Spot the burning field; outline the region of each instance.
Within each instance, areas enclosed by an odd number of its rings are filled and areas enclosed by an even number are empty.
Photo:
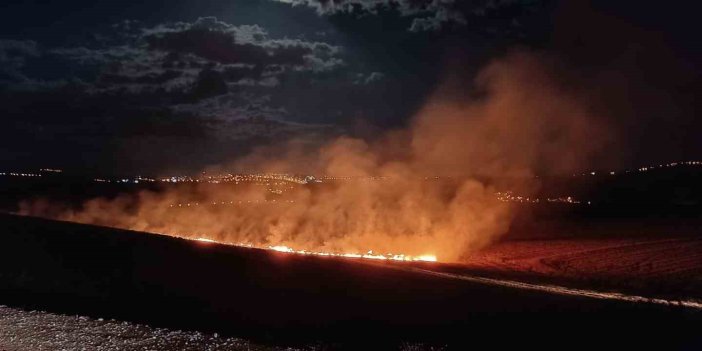
[[[341,137],[313,146],[295,140],[278,145],[264,147],[231,163],[211,167],[210,173],[230,169],[267,174],[310,174],[318,176],[306,179],[307,186],[294,187],[283,193],[267,180],[267,191],[199,185],[92,199],[75,208],[64,208],[60,202],[28,201],[21,203],[19,213],[83,223],[191,238],[201,238],[247,246],[329,254],[456,262],[499,238],[509,229],[514,213],[512,204],[498,200],[495,193],[504,189],[528,195],[539,189],[537,172],[547,170],[554,174],[567,174],[600,154],[609,137],[603,120],[590,112],[577,93],[561,85],[547,58],[531,52],[515,52],[488,65],[477,76],[475,83],[481,94],[472,97],[462,86],[449,82],[439,87],[434,95],[416,115],[407,128],[394,130],[372,138]],[[315,183],[316,179],[352,179],[348,181]],[[236,206],[241,204],[265,203],[271,206]]]

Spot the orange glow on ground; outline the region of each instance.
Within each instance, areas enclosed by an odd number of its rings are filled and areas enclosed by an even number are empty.
[[[410,261],[437,262],[437,256],[429,254],[417,256],[412,256],[401,254],[393,254],[389,253],[384,255],[380,254],[374,254],[371,250],[364,254],[356,253],[344,253],[320,252],[301,250],[296,250],[286,246],[280,245],[264,247],[255,246],[251,244],[241,243],[237,244],[231,243],[220,242],[210,239],[200,237],[195,239],[185,238],[186,239],[209,243],[217,243],[227,245],[242,247],[265,249],[279,252],[303,255],[309,255],[329,257],[355,258],[381,260],[406,261]]]

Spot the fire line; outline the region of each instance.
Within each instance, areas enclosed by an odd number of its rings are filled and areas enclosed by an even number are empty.
[[[425,262],[437,262],[437,256],[428,254],[426,255],[412,256],[401,254],[395,254],[389,253],[384,255],[382,254],[376,254],[371,251],[363,254],[355,253],[317,252],[319,251],[296,250],[286,246],[280,245],[264,247],[255,246],[251,244],[243,243],[238,244],[221,242],[205,238],[197,238],[195,239],[185,238],[183,239],[194,240],[207,243],[216,243],[226,245],[242,247],[263,249],[286,253],[304,255],[308,255],[328,257],[355,258],[377,260],[381,260]]]

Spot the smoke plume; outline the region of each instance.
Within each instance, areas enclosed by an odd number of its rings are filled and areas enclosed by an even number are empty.
[[[589,113],[587,107],[558,80],[540,55],[522,52],[515,52],[489,64],[477,75],[472,88],[457,94],[438,89],[405,129],[392,131],[374,140],[341,137],[313,150],[300,143],[291,142],[281,147],[262,148],[226,168],[263,172],[308,174],[353,178],[294,187],[272,202],[271,194],[256,188],[203,184],[160,191],[145,191],[112,199],[92,199],[77,210],[66,210],[54,216],[64,220],[182,236],[207,238],[224,242],[245,243],[263,247],[282,245],[296,249],[323,252],[402,254],[415,256],[432,254],[442,261],[458,261],[463,256],[490,243],[508,230],[514,212],[511,204],[499,201],[494,193],[499,189],[507,189],[529,195],[538,188],[534,172],[564,173],[581,167],[607,143],[607,130],[601,119]],[[21,213],[46,216],[46,208],[27,203],[21,205]],[[189,204],[186,209],[173,209],[172,204]],[[244,206],[218,206],[240,201]],[[265,205],[246,205],[265,201]]]

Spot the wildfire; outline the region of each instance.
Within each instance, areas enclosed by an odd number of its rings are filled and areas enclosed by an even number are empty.
[[[200,237],[192,240],[208,243],[216,243],[241,247],[265,249],[279,252],[305,255],[309,255],[329,257],[358,258],[363,259],[407,261],[437,262],[437,257],[431,254],[416,256],[412,256],[401,254],[396,254],[388,253],[384,255],[382,254],[376,254],[371,250],[364,254],[354,253],[343,253],[321,252],[302,250],[296,250],[286,246],[280,245],[264,247],[259,247],[246,243],[237,243],[239,244],[219,242],[211,239]]]

